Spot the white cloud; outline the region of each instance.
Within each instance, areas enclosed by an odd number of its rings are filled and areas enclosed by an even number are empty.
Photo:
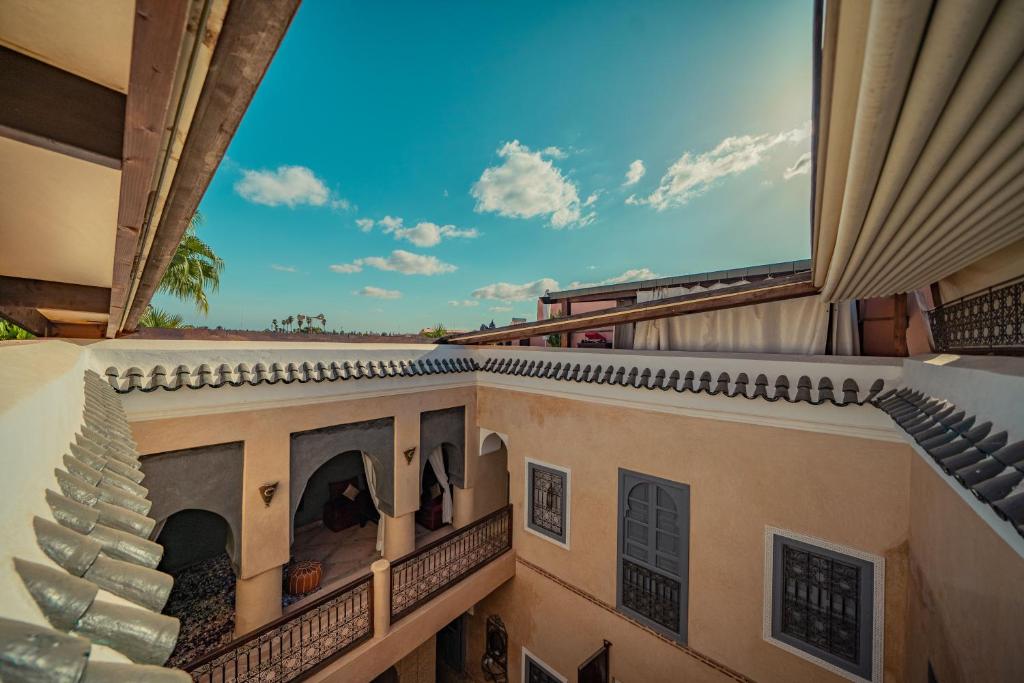
[[[657,278],[659,275],[648,268],[640,268],[626,270],[620,275],[596,282],[571,282],[568,289],[574,289],[623,283]]]
[[[397,290],[390,290],[372,286],[366,286],[356,292],[355,293],[361,296],[384,299],[397,299],[402,296],[401,292]]]
[[[534,281],[522,284],[514,284],[502,282],[491,284],[473,291],[472,296],[477,299],[490,299],[506,301],[525,301],[543,296],[548,290],[557,290],[559,285],[556,280],[549,278],[542,278]]]
[[[672,207],[684,205],[692,199],[704,193],[719,179],[744,172],[760,164],[766,157],[769,151],[781,144],[797,144],[807,139],[811,133],[809,122],[802,127],[774,134],[735,136],[724,139],[712,150],[696,154],[687,151],[670,167],[662,178],[657,189],[646,197],[630,196],[625,202],[632,205],[647,204],[660,211]]]
[[[543,149],[542,152],[543,154],[550,157],[554,159],[564,159],[568,157],[568,153],[560,148],[556,146],[549,146]]]
[[[477,307],[480,302],[473,300],[469,300],[451,300],[447,303],[451,306],[456,307]]]
[[[581,203],[576,185],[565,177],[551,162],[543,157],[541,152],[534,152],[517,140],[505,144],[497,153],[504,160],[501,165],[486,168],[471,189],[471,194],[477,201],[475,208],[476,212],[494,212],[506,217],[520,218],[547,217],[554,228],[581,227],[593,221],[596,214],[581,215]]]
[[[364,232],[369,232],[375,225],[380,226],[385,234],[392,234],[397,240],[405,240],[419,247],[434,247],[446,238],[461,238],[470,239],[478,237],[480,233],[475,229],[460,229],[453,225],[438,225],[429,221],[420,222],[411,227],[405,227],[403,218],[388,215],[375,222],[369,219],[357,219],[357,223]]]
[[[509,312],[513,310],[513,307],[509,306],[494,306],[489,308],[490,311],[495,312]]]
[[[282,272],[294,273],[298,270],[293,266],[289,266],[277,264],[271,264],[271,269]]]
[[[811,156],[809,152],[805,152],[795,161],[793,165],[784,170],[783,177],[786,181],[798,176],[808,174],[811,169]]]
[[[592,192],[583,203],[582,207],[588,207],[595,203],[600,197],[601,191]]]
[[[384,271],[393,271],[408,275],[435,275],[457,271],[457,266],[441,261],[435,257],[416,254],[402,250],[394,250],[389,257],[372,256],[355,260],[351,263],[330,265],[330,270],[339,273],[356,273],[361,272],[364,266],[372,267]]]
[[[646,174],[646,169],[642,160],[638,159],[631,162],[631,163],[625,175],[626,179],[622,186],[630,186],[635,184]]]
[[[234,188],[239,195],[252,202],[268,206],[278,206],[283,205],[293,208],[300,205],[322,206],[327,205],[337,209],[348,209],[350,205],[347,199],[334,196],[325,183],[315,175],[311,169],[301,166],[282,165],[275,170],[242,170],[242,178],[236,182]]]

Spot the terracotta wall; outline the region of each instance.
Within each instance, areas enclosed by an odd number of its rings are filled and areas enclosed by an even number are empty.
[[[926,681],[929,660],[940,683],[1006,682],[1024,679],[1024,560],[984,522],[943,478],[924,459],[914,457],[911,467],[910,554],[909,610],[906,681]]]
[[[689,647],[697,653],[758,681],[840,681],[838,676],[762,640],[765,526],[776,526],[885,557],[885,675],[888,680],[903,680],[907,545],[909,530],[910,450],[905,444],[656,413],[482,387],[478,391],[479,422],[509,435],[509,464],[518,556],[607,605],[616,604],[617,471],[621,467],[691,485]],[[509,623],[511,639],[568,674],[605,639],[622,641],[621,667],[612,672],[624,682],[681,680],[678,671],[692,672],[693,680],[715,680],[719,674],[696,673],[694,656],[649,634],[637,636],[637,627],[606,611],[585,607],[585,599],[570,596],[551,582],[521,567],[512,583],[478,607],[470,661],[478,661],[486,615],[497,612]],[[569,551],[522,530],[525,456],[571,469]],[[658,654],[642,658],[651,668],[629,669],[627,649]]]

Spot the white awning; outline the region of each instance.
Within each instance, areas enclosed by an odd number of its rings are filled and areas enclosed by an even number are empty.
[[[815,185],[813,282],[831,302],[908,292],[939,280],[1021,238],[1024,234],[1024,4],[1020,0],[829,0],[823,25]]]

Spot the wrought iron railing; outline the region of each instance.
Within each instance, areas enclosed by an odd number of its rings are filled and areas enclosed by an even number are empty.
[[[414,611],[421,605],[452,587],[507,551],[512,548],[512,506],[509,505],[484,517],[477,521],[415,551],[391,564],[390,614],[392,624]]]
[[[624,559],[622,563],[622,600],[624,606],[673,632],[678,632],[680,628],[680,613],[681,585],[679,581]]]
[[[246,634],[185,668],[196,683],[241,683],[271,681],[284,683],[306,677],[373,636],[373,576],[368,574],[312,602],[295,613],[286,615],[252,633]]]
[[[1024,277],[1018,277],[956,300],[940,305],[930,313],[930,323],[935,351],[967,353],[1024,353]]]

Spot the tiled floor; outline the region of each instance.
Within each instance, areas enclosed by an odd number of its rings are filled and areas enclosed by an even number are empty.
[[[296,531],[292,548],[292,557],[296,560],[317,560],[322,563],[323,571],[320,590],[337,588],[367,572],[370,566],[380,555],[375,551],[377,526],[371,522],[362,528],[354,526],[335,533],[321,524],[317,523]],[[435,531],[430,531],[418,525],[415,530],[417,548],[453,531],[448,524]],[[315,596],[319,590],[296,599],[292,596],[284,596],[285,611],[290,611],[307,597]]]

